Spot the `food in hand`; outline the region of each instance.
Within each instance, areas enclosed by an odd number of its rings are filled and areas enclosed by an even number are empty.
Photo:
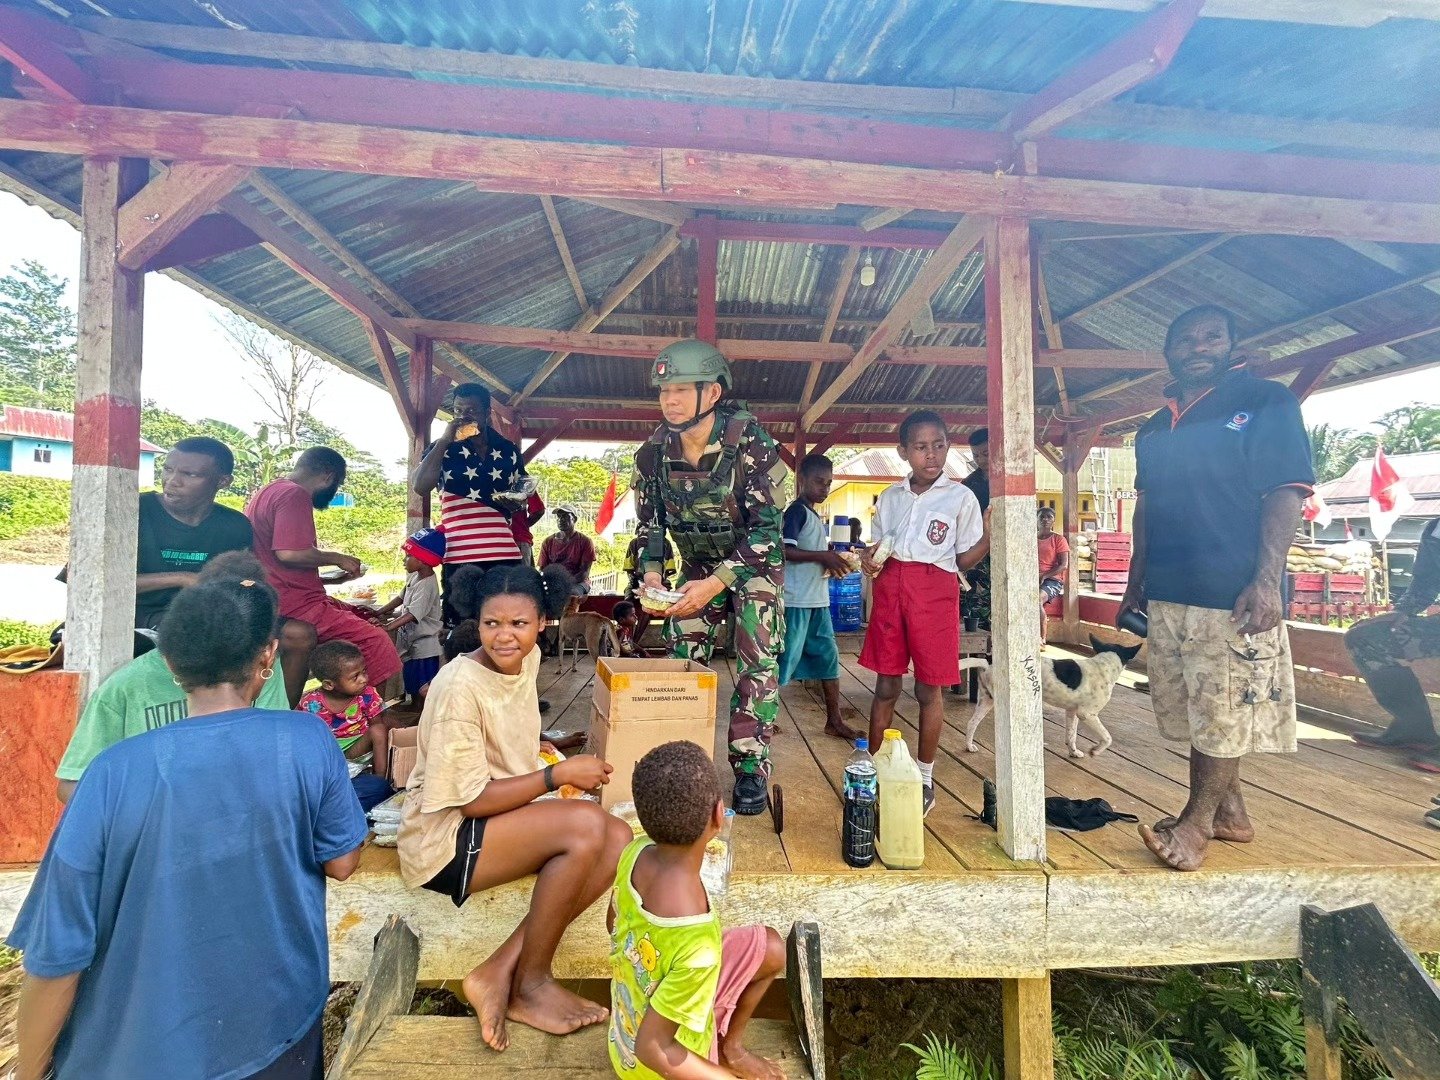
[[[565,760],[565,756],[557,750],[553,751],[542,750],[538,755],[542,770],[545,766],[554,766]],[[586,794],[580,789],[568,784],[561,784],[553,794],[562,799],[582,798]]]
[[[471,420],[460,425],[456,428],[455,435],[456,440],[461,441],[465,441],[478,435],[480,430],[479,425]]]
[[[686,597],[683,592],[673,590],[661,589],[647,586],[640,590],[639,597],[642,607],[651,614],[663,614],[672,606]]]
[[[354,598],[360,600],[372,601],[376,599],[377,594],[375,588],[371,586],[366,586],[354,592]]]

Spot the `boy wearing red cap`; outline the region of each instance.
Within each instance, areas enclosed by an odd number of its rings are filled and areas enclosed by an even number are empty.
[[[397,646],[403,660],[403,677],[405,693],[417,704],[422,702],[430,682],[441,666],[443,651],[440,640],[442,628],[442,609],[435,569],[444,561],[446,540],[443,530],[426,528],[418,531],[402,543],[407,577],[403,592],[380,611],[383,617],[399,614],[386,624],[387,631],[398,631]]]

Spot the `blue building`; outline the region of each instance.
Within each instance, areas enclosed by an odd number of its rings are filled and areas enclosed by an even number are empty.
[[[73,454],[73,417],[71,413],[6,405],[0,412],[0,472],[67,480],[71,479]],[[165,450],[141,438],[139,448],[139,488],[148,489],[154,486],[155,458]]]

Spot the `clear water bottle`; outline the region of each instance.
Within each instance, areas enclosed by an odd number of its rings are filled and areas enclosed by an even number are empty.
[[[868,867],[874,861],[878,811],[878,782],[876,765],[868,750],[868,739],[858,739],[852,754],[847,761],[844,772],[842,840],[842,857],[847,864],[854,867]]]

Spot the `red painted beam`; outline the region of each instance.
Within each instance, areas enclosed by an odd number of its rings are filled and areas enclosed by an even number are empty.
[[[798,243],[908,250],[913,249],[932,250],[939,247],[948,235],[948,230],[893,227],[866,231],[856,226],[825,225],[728,219],[711,219],[713,223],[707,227],[714,230],[720,239],[735,241]],[[701,230],[698,219],[693,219],[680,226],[680,235],[687,238],[698,236]]]
[[[140,107],[226,115],[293,108],[309,120],[379,127],[475,132],[511,137],[605,142],[637,147],[743,152],[858,163],[991,172],[1008,166],[1012,148],[1005,132],[724,105],[698,105],[627,98],[578,91],[520,89],[341,73],[195,64],[104,56],[90,60],[91,70],[122,88],[127,100]],[[1432,203],[1440,200],[1440,169],[1430,166],[1237,151],[1203,150],[1100,140],[1042,139],[1035,144],[1038,175],[1197,187],[1211,185],[1251,191]]]
[[[253,246],[262,242],[256,234],[225,213],[216,213],[203,216],[187,228],[141,269],[148,272],[201,262]]]
[[[52,96],[67,101],[98,104],[108,102],[111,96],[104,85],[81,68],[64,50],[68,48],[77,49],[81,46],[79,35],[72,29],[59,22],[12,7],[0,6],[0,57],[12,63],[22,75],[32,80]]]
[[[1069,69],[1011,113],[1005,126],[1017,142],[1028,141],[1055,129],[1089,109],[1108,102],[1164,71],[1198,18],[1206,0],[1171,0],[1134,28]]]
[[[460,131],[541,138],[577,138],[660,148],[678,146],[848,160],[881,164],[922,154],[932,167],[991,169],[1009,152],[1010,142],[1003,133],[793,111],[673,102],[571,90],[535,90],[344,73],[144,60],[109,55],[92,57],[89,68],[122,89],[128,102],[138,106],[226,115],[251,112],[255,106],[292,107],[309,119],[378,126]]]
[[[717,340],[718,245],[719,238],[713,226],[714,218],[703,218],[698,222],[700,230],[697,236],[697,315],[695,336],[699,339],[714,344]]]

